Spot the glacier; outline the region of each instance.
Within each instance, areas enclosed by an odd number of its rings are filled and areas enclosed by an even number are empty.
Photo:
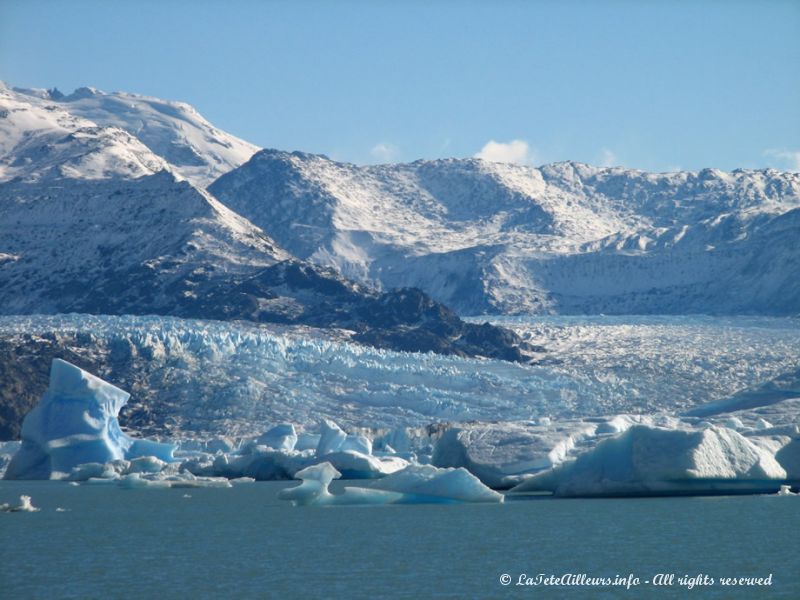
[[[41,401],[25,418],[22,429],[22,444],[8,465],[4,477],[8,479],[62,479],[67,477],[75,467],[88,463],[104,463],[116,460],[150,456],[166,461],[173,461],[174,445],[128,437],[121,430],[116,416],[129,397],[126,392],[60,359],[55,359],[52,364],[49,387]]]
[[[800,323],[795,319],[756,317],[570,317],[504,318],[500,321],[523,337],[552,348],[538,365],[521,365],[498,361],[390,351],[364,347],[322,330],[160,317],[64,315],[0,317],[0,362],[6,381],[20,381],[11,401],[19,402],[21,415],[34,406],[47,386],[46,373],[52,357],[63,356],[135,393],[122,412],[125,425],[147,436],[166,436],[174,439],[258,436],[279,423],[292,423],[306,428],[297,432],[299,446],[315,449],[320,441],[313,436],[321,419],[330,419],[354,434],[360,428],[392,430],[423,428],[432,423],[521,422],[520,427],[545,429],[542,418],[558,424],[581,421],[623,414],[680,414],[734,398],[746,397],[747,390],[761,390],[742,418],[747,425],[754,410],[775,425],[792,423],[791,401],[800,397]],[[733,402],[719,415],[687,415],[696,420],[721,419],[746,406]],[[385,440],[395,451],[406,452],[403,436]],[[17,375],[19,351],[29,357],[26,369]]]
[[[0,413],[0,439],[22,437],[22,442],[0,443],[0,471],[10,478],[51,478],[132,488],[219,487],[256,480],[306,478],[293,498],[329,502],[328,485],[336,475],[365,482],[344,495],[349,501],[383,503],[425,498],[496,501],[483,487],[568,496],[771,490],[800,480],[800,336],[797,238],[800,227],[800,174],[763,170],[654,173],[565,162],[534,167],[455,159],[360,167],[301,152],[263,150],[213,127],[189,105],[140,95],[83,88],[71,93],[11,88],[0,82]],[[465,314],[494,315],[462,319],[432,296]]]
[[[790,371],[772,379],[764,389],[780,392],[776,400],[765,393],[745,395],[747,403],[710,401],[700,417],[692,414],[697,408],[679,413],[680,404],[648,414],[602,413],[597,405],[593,416],[580,412],[504,421],[425,422],[418,416],[403,427],[379,427],[380,421],[347,426],[349,431],[318,413],[303,423],[284,419],[249,435],[202,440],[178,435],[174,445],[129,437],[121,431],[117,416],[129,397],[126,392],[58,358],[52,364],[49,388],[23,423],[22,445],[8,444],[16,453],[10,460],[4,477],[10,479],[50,478],[127,487],[172,487],[229,486],[228,480],[241,481],[307,478],[312,482],[286,498],[311,503],[379,503],[476,501],[475,490],[512,488],[512,493],[548,492],[560,496],[627,495],[776,491],[779,486],[800,483],[800,396],[788,398],[797,382]],[[320,479],[333,472],[348,479],[373,481],[332,501]],[[225,354],[204,353],[196,358],[204,366],[216,359],[231,365]],[[342,351],[364,348],[322,339]],[[279,337],[287,345],[294,339],[286,332]],[[154,355],[148,352],[144,360],[149,365]],[[228,343],[228,351],[244,344]],[[204,367],[204,377],[216,377]]]

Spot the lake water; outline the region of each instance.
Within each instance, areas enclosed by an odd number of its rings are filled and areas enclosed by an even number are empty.
[[[0,482],[0,502],[16,502],[21,493],[30,494],[40,513],[0,513],[0,598],[397,598],[675,598],[800,598],[799,497],[752,496],[742,497],[560,500],[541,498],[487,505],[348,507],[294,507],[275,498],[285,482],[266,482],[221,489],[124,490],[116,487],[72,486],[57,482]],[[522,573],[535,578],[539,574],[560,576],[568,573],[593,577],[639,577],[638,587],[516,586]],[[720,577],[765,577],[772,574],[772,586],[736,588],[720,586]],[[679,577],[713,576],[714,586],[685,587]],[[676,575],[672,585],[653,586],[657,574]],[[499,583],[505,573],[511,577],[510,586]]]

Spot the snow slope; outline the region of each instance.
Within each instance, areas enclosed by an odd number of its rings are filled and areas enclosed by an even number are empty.
[[[112,127],[123,130],[136,138],[152,152],[166,161],[176,174],[202,188],[223,174],[247,161],[259,148],[215,127],[204,118],[189,104],[124,92],[106,93],[96,89],[85,87],[65,96],[56,90],[30,90],[15,88],[16,92],[26,96],[29,102],[39,101],[41,105],[57,107],[76,118],[83,118],[102,127]]]
[[[66,112],[62,105],[0,87],[0,314],[79,312],[114,314],[165,314],[224,319],[300,323],[353,329],[359,341],[382,347],[501,357],[510,360],[528,360],[515,335],[490,326],[463,323],[453,312],[413,289],[385,295],[357,285],[334,273],[294,259],[261,230],[188,181],[178,179],[173,168],[126,131],[115,127],[102,127]]]
[[[45,184],[63,178],[78,180],[95,180],[116,177],[132,179],[154,174],[167,168],[166,162],[151,152],[133,136],[118,128],[103,128],[91,121],[76,116],[51,103],[45,103],[15,92],[0,82],[0,183],[15,181]]]
[[[75,306],[108,312],[162,310],[175,301],[172,290],[211,266],[232,274],[270,266],[290,257],[258,229],[191,184],[177,180],[167,163],[147,149],[140,141],[121,129],[100,126],[73,116],[57,106],[28,101],[28,97],[0,87],[0,140],[0,227],[2,243],[0,257],[0,312],[11,313],[69,311]],[[178,297],[191,291],[179,289]]]
[[[714,170],[657,174],[619,168],[598,168],[566,161],[537,168],[481,161],[452,159],[365,167],[331,161],[324,156],[264,150],[208,187],[218,198],[262,228],[296,256],[334,267],[349,277],[386,287],[417,286],[464,314],[500,313],[751,313],[794,314],[800,310],[800,244],[800,174],[770,170],[725,172]]]

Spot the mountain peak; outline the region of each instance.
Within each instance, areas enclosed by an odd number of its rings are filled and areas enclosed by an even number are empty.
[[[81,87],[75,89],[70,95],[65,96],[59,92],[60,96],[57,98],[53,98],[51,93],[51,98],[65,102],[72,102],[74,101],[92,97],[106,95],[105,92],[93,87]]]

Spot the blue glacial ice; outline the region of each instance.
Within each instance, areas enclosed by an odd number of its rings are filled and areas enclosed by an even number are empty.
[[[290,423],[283,423],[275,426],[257,438],[257,444],[262,445],[277,450],[291,451],[294,450],[298,440],[298,437],[294,425]]]
[[[8,466],[5,475],[5,479],[66,479],[75,467],[88,463],[105,464],[113,461],[128,460],[149,456],[164,461],[173,461],[174,445],[132,438],[121,432],[117,416],[129,397],[128,393],[63,360],[55,359],[51,367],[49,387],[37,406],[25,417],[22,429],[22,444]]]
[[[513,488],[511,492],[551,492],[558,496],[617,496],[663,494],[730,492],[747,492],[776,490],[791,475],[776,458],[775,450],[792,443],[789,436],[774,436],[770,438],[749,438],[733,430],[718,426],[710,426],[700,429],[674,428],[670,429],[645,425],[634,425],[621,434],[600,441],[592,449],[549,469],[535,474]]]
[[[336,494],[330,492],[329,487],[332,481],[343,475],[329,462],[322,462],[299,471],[295,476],[303,481],[299,486],[279,491],[279,499],[291,501],[295,505],[351,505],[374,504],[407,504],[496,503],[503,502],[505,496],[488,488],[465,469],[441,469],[430,466],[412,465],[376,481],[368,486],[346,486],[343,492]]]
[[[545,361],[537,365],[510,364],[499,361],[385,351],[327,338],[317,331],[160,317],[61,315],[0,317],[0,337],[11,340],[24,336],[53,336],[106,368],[116,377],[127,377],[133,368],[141,384],[136,400],[154,420],[135,425],[178,436],[226,435],[239,438],[263,433],[269,424],[292,422],[308,430],[326,417],[346,428],[384,428],[415,427],[433,422],[560,420],[625,413],[648,414],[660,412],[681,413],[707,403],[725,401],[736,393],[774,384],[781,393],[799,389],[784,378],[797,372],[800,359],[800,323],[796,319],[683,317],[519,317],[496,320],[532,342],[549,348]],[[316,447],[317,442],[298,428],[298,450]]]

